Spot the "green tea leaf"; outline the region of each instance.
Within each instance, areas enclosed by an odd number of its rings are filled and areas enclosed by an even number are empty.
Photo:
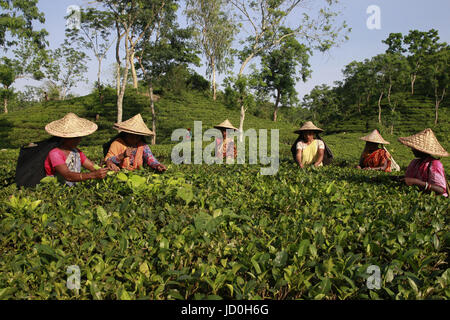
[[[98,206],[96,210],[97,217],[100,223],[102,223],[102,225],[108,225],[110,222],[109,216],[106,212],[103,207],[99,206]]]
[[[150,277],[150,272],[147,262],[144,261],[143,264],[142,262],[139,268],[139,271],[142,273],[148,278]]]
[[[310,241],[307,239],[305,239],[301,241],[297,252],[298,256],[300,257],[304,256],[309,248],[310,244]]]
[[[125,181],[124,182],[128,181],[128,177],[122,172],[119,172],[116,176],[117,179],[121,181]]]
[[[178,189],[177,193],[177,197],[178,197],[185,201],[186,205],[188,205],[193,199],[193,195],[192,186],[190,185],[185,185],[185,186]]]
[[[273,262],[273,265],[276,267],[282,267],[286,264],[288,257],[287,253],[284,250],[277,253],[275,258]]]

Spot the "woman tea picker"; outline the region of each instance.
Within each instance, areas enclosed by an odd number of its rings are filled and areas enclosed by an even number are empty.
[[[61,138],[59,146],[51,150],[48,154],[45,160],[44,165],[47,176],[57,176],[59,180],[72,187],[76,182],[91,179],[104,179],[109,169],[105,168],[95,170],[94,165],[84,154],[80,149],[76,148],[81,141],[82,137],[89,135],[97,130],[97,125],[89,120],[81,118],[72,113],[69,113],[61,119],[52,122],[46,125],[45,130],[51,135]],[[81,166],[90,171],[89,173],[81,173]]]
[[[223,139],[216,139],[216,146],[215,151],[216,157],[223,159],[224,158],[237,158],[237,151],[236,146],[232,137],[231,138],[227,136],[227,130],[239,130],[234,127],[227,118],[225,121],[218,125],[213,127],[221,131]]]
[[[316,133],[323,132],[323,129],[317,128],[311,121],[307,121],[298,131],[297,129],[294,133],[300,134],[300,139],[297,143],[296,148],[296,155],[295,159],[298,165],[302,168],[306,166],[313,165],[316,167],[323,166],[323,162],[325,150],[325,145],[323,141],[315,138]]]
[[[115,140],[111,144],[105,158],[107,166],[110,170],[118,171],[121,169],[126,169],[131,171],[143,166],[145,164],[157,171],[164,171],[168,169],[154,157],[149,147],[144,140],[144,136],[149,136],[154,134],[145,124],[140,114],[137,115],[126,121],[114,124],[114,128],[121,132]]]
[[[388,151],[383,148],[379,148],[379,144],[389,144],[389,142],[383,139],[383,138],[376,128],[369,135],[359,138],[362,140],[367,142],[361,156],[357,169],[372,170],[376,170],[388,172],[392,172],[391,171],[392,158]]]
[[[417,159],[412,160],[405,173],[405,183],[409,186],[416,185],[423,189],[425,192],[433,191],[438,194],[448,197],[448,189],[443,165],[436,157],[445,157],[450,155],[439,143],[433,132],[429,127],[423,131],[408,137],[402,137],[397,139],[403,144],[411,148],[416,158]]]

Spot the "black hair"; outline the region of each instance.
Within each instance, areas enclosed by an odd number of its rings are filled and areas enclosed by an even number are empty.
[[[306,143],[307,141],[306,136],[306,132],[310,131],[311,133],[312,131],[315,136],[315,140],[316,139],[322,140],[321,139],[319,135],[319,132],[312,130],[304,130],[306,131],[302,131],[299,133],[299,137],[298,140],[303,142]]]
[[[412,151],[415,156],[422,159],[426,158],[432,155],[429,154],[424,152],[423,152],[414,148],[412,148]]]

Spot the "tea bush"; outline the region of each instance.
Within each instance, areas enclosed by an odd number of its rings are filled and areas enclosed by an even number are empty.
[[[448,258],[450,240],[449,223],[449,199],[421,193],[418,188],[405,186],[389,179],[390,174],[357,170],[350,167],[351,153],[338,159],[342,166],[332,166],[315,169],[300,170],[292,164],[287,144],[282,149],[280,168],[275,176],[260,176],[260,165],[169,165],[169,170],[161,175],[148,170],[115,174],[101,181],[87,181],[71,189],[48,181],[32,189],[19,190],[13,185],[1,188],[0,196],[0,299],[450,299],[450,272]],[[13,172],[17,149],[0,153],[1,166],[0,176],[4,180]],[[81,287],[79,291],[66,289],[67,267],[78,265],[81,272]],[[369,290],[366,285],[369,265],[377,265],[381,271],[381,290]],[[169,145],[152,147],[152,151],[161,162],[169,163],[171,149]],[[101,159],[101,147],[82,148],[91,159]],[[354,142],[351,148],[359,156],[361,145]],[[337,144],[334,148],[335,154],[344,154]]]

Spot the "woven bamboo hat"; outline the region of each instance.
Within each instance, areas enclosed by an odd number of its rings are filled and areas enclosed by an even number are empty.
[[[215,128],[220,129],[222,128],[229,129],[239,130],[238,129],[234,127],[228,119],[227,119],[220,124],[213,127]]]
[[[383,138],[377,129],[374,129],[370,134],[360,138],[360,139],[368,142],[384,144],[390,144],[389,142],[383,139]]]
[[[307,121],[307,122],[303,124],[303,126],[299,129],[293,132],[299,134],[303,132],[304,131],[314,131],[323,132],[324,130],[315,126],[311,121]]]
[[[422,152],[432,155],[440,157],[445,157],[450,156],[450,154],[441,146],[433,132],[430,128],[428,128],[414,135],[407,137],[402,137],[398,138],[398,141],[407,146]]]
[[[139,114],[138,114],[126,121],[121,122],[119,123],[115,123],[113,127],[118,130],[121,131],[137,135],[149,136],[154,134],[146,125],[141,115]]]
[[[75,113],[68,113],[62,118],[54,121],[50,123],[45,126],[45,130],[51,135],[64,138],[70,138],[81,137],[89,135],[96,131],[99,127],[95,123],[86,119],[78,117]]]

